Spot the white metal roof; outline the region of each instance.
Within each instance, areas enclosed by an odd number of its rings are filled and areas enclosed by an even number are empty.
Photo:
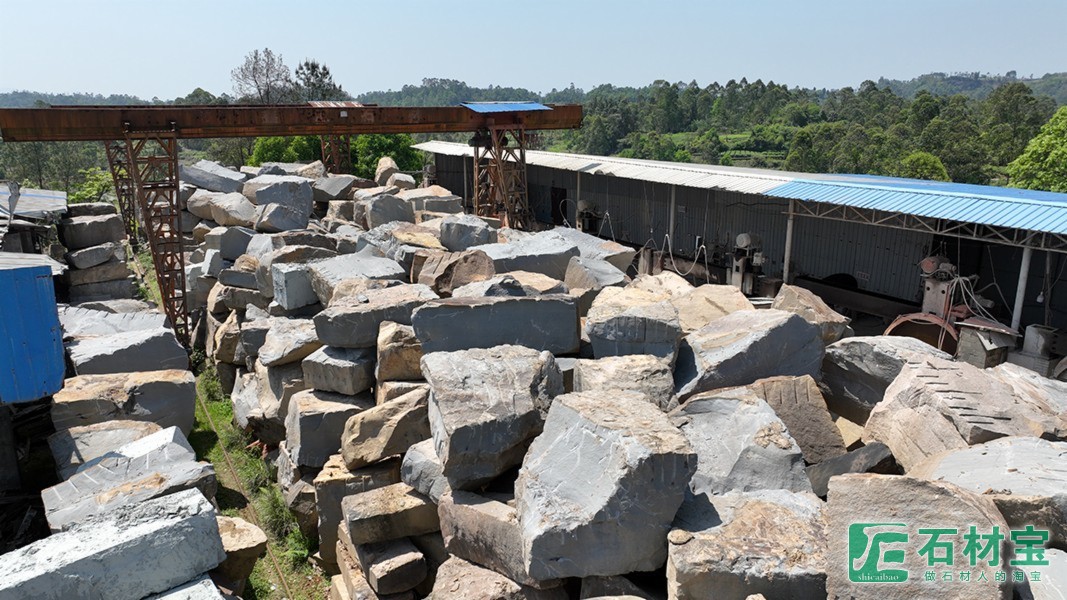
[[[657,161],[538,151],[526,151],[526,164],[598,175],[608,175],[637,180],[699,188],[761,194],[796,178],[792,174],[750,169]],[[470,146],[460,143],[436,141],[415,144],[416,149],[436,154],[455,156],[473,156]]]

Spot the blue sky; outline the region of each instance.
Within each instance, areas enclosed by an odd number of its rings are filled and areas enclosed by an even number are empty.
[[[643,85],[657,79],[709,82],[749,77],[809,87],[840,87],[883,76],[906,79],[930,71],[1018,72],[1020,76],[1067,70],[1067,0],[832,0],[759,0],[661,2],[556,0],[513,1],[359,1],[189,0],[184,2],[112,0],[0,0],[0,90],[23,89],[51,92],[125,93],[167,99],[186,94],[198,86],[217,94],[231,90],[230,71],[254,48],[271,47],[291,66],[308,57],[326,64],[349,93],[395,88],[430,77],[459,79],[480,87],[491,84],[526,87],[540,92],[572,83],[587,89],[597,84]]]

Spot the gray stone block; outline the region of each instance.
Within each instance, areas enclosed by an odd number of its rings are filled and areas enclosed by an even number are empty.
[[[305,384],[312,389],[351,395],[357,394],[369,390],[374,383],[374,371],[375,363],[373,350],[366,348],[355,349],[324,346],[303,359],[302,364]]]
[[[353,415],[345,424],[340,441],[341,452],[349,469],[355,470],[379,461],[386,457],[404,453],[411,445],[430,438],[431,434],[427,415],[428,391],[420,389]]]
[[[191,372],[183,370],[154,371],[76,376],[65,381],[63,389],[54,395],[51,416],[57,430],[119,419],[154,422],[163,427],[176,426],[187,434],[191,431],[194,420],[195,396],[195,379]]]
[[[669,362],[665,359],[650,355],[628,355],[624,356],[612,356],[596,359],[578,359],[573,366],[573,392],[593,392],[608,394],[614,391],[628,391],[637,392],[650,399],[661,409],[666,411],[675,407],[673,374]]]
[[[48,437],[48,443],[54,459],[59,477],[64,480],[72,475],[84,464],[130,442],[137,440],[161,430],[157,423],[119,419],[106,421],[90,425],[78,426],[58,430]]]
[[[456,557],[450,557],[438,570],[430,598],[493,598],[497,600],[566,600],[569,596],[564,588],[556,588],[543,590],[521,585],[502,575]]]
[[[421,552],[407,538],[355,546],[356,557],[362,571],[372,589],[379,594],[392,594],[404,592],[414,588],[428,575],[427,563]]]
[[[313,287],[323,306],[329,306],[336,287],[343,281],[347,279],[406,280],[407,274],[399,264],[392,260],[375,256],[365,253],[343,255],[317,262],[310,266]]]
[[[828,491],[828,485],[831,477],[851,473],[903,474],[893,457],[888,447],[881,443],[875,442],[844,454],[807,467],[806,470],[814,493],[821,497],[825,497]]]
[[[475,246],[497,243],[497,232],[488,226],[485,221],[473,215],[458,215],[444,218],[440,228],[440,235],[441,243],[450,251],[463,251]]]
[[[148,595],[166,591],[215,567],[225,558],[214,509],[198,490],[187,490],[138,504],[125,506],[85,521],[69,530],[49,537],[9,553],[0,562],[0,598],[11,600],[22,598],[107,598],[113,600],[138,600]]]
[[[185,369],[188,365],[188,357],[184,349],[178,342],[172,330],[168,328],[155,328],[76,339],[68,345],[68,352],[75,371],[78,375],[115,373],[138,371],[147,371],[159,369]]]
[[[294,394],[291,398],[286,416],[286,444],[293,462],[302,467],[318,468],[324,466],[331,456],[337,453],[342,445],[342,436],[348,419],[376,407],[370,394],[352,396],[312,390],[306,390]]]
[[[251,239],[255,235],[255,231],[246,227],[217,227],[205,236],[204,246],[206,250],[217,249],[224,260],[235,261],[245,252]]]
[[[151,596],[144,600],[225,600],[226,598],[219,590],[208,575],[203,575],[191,581],[173,588],[160,594]]]
[[[405,453],[401,466],[401,480],[405,483],[431,499],[435,504],[439,504],[442,495],[450,490],[448,482],[443,473],[443,466],[436,452],[434,442],[431,438],[410,446]]]
[[[223,167],[217,162],[202,160],[191,166],[179,165],[179,177],[184,182],[209,191],[225,193],[240,192],[248,175]]]
[[[426,285],[406,284],[378,289],[367,289],[365,293],[334,298],[329,307],[314,317],[316,331],[320,340],[326,345],[349,348],[371,348],[375,346],[381,323],[388,321],[411,325],[413,312],[418,307],[438,297]],[[324,261],[312,267],[313,275],[316,267],[330,261]]]
[[[429,418],[436,450],[451,487],[455,489],[476,489],[521,462],[532,439],[541,432],[545,414],[554,397],[562,392],[562,377],[551,354],[517,346],[501,346],[496,348],[430,353],[422,358],[422,369],[431,387]]]
[[[123,221],[120,216],[112,214],[97,216],[86,216],[63,219],[58,226],[58,231],[64,246],[70,251],[76,251],[111,242],[118,242],[126,238]]]
[[[312,287],[310,273],[306,264],[296,263],[271,264],[274,301],[287,310],[294,310],[301,307],[320,303]]]
[[[235,226],[252,227],[255,218],[256,206],[241,194],[237,192],[233,192],[214,197],[211,203],[211,219],[221,226]]]
[[[561,281],[565,278],[567,267],[571,258],[579,255],[579,247],[553,230],[535,234],[517,241],[483,245],[478,247],[493,259],[497,274],[512,271],[526,271],[540,273]]]
[[[410,203],[395,196],[386,194],[362,201],[365,205],[365,215],[367,226],[371,229],[391,222],[400,221],[414,224],[414,210]]]
[[[599,357],[635,354],[647,354],[658,356],[673,364],[682,333],[677,311],[666,299],[635,288],[623,288],[609,287],[596,296],[586,317],[584,332],[590,341],[594,356]]]
[[[338,561],[335,550],[338,539],[338,527],[343,519],[341,507],[344,498],[395,484],[400,482],[400,460],[392,459],[355,471],[350,471],[345,467],[342,455],[338,454],[330,458],[314,480],[318,519],[319,547],[323,560],[329,564]]]
[[[628,270],[632,263],[637,251],[630,247],[595,236],[583,232],[573,228],[557,227],[550,232],[561,237],[568,242],[577,246],[581,257],[587,259],[603,260],[608,262],[624,273]]]
[[[347,199],[351,191],[359,179],[359,178],[352,175],[331,175],[316,180],[313,185],[313,197],[315,202],[327,202],[335,200]]]
[[[111,313],[82,306],[59,306],[58,313],[60,323],[64,331],[64,336],[77,338],[110,335],[119,333],[162,328],[166,326],[166,316],[160,312]]]
[[[76,269],[85,269],[105,263],[112,260],[125,261],[126,255],[124,246],[118,242],[106,242],[102,244],[66,253],[65,258],[69,265]]]
[[[278,318],[273,320],[258,353],[259,362],[268,367],[279,366],[301,361],[320,348],[322,344],[316,336],[314,323],[308,319],[292,319]]]
[[[547,295],[536,297],[453,298],[429,302],[413,312],[411,321],[425,353],[491,347],[510,344],[548,351],[554,354],[568,354],[577,352],[579,344],[577,306],[572,297],[561,295]]]
[[[341,504],[343,514],[349,530],[352,543],[358,545],[386,541],[409,536],[439,531],[437,508],[429,499],[403,483],[398,483],[345,497]]]

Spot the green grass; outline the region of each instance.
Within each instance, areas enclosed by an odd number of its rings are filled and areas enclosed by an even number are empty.
[[[143,273],[143,281],[139,286],[139,293],[142,299],[160,306],[161,304],[161,297],[151,253],[148,248],[142,248],[135,256],[135,260],[140,273]]]
[[[196,425],[188,438],[199,460],[207,460],[214,464],[218,481],[217,503],[222,514],[253,521],[253,507],[263,529],[267,533],[270,546],[286,581],[294,596],[291,600],[319,600],[327,596],[330,581],[306,560],[315,550],[316,540],[310,540],[300,532],[295,517],[288,509],[274,478],[273,469],[261,457],[259,452],[248,449],[251,437],[234,426],[232,404],[221,388],[214,368],[205,360],[199,364],[197,382],[198,396],[203,399],[207,410],[198,402],[196,408]],[[256,563],[243,596],[247,600],[276,600],[287,596],[268,555]],[[232,475],[226,460],[227,452],[237,476]],[[212,430],[208,415],[217,428],[217,432]],[[241,491],[242,486],[252,497],[246,497]]]

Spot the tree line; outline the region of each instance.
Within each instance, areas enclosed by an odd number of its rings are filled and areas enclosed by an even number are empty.
[[[199,87],[185,96],[168,101],[119,95],[0,93],[0,106],[63,104],[279,104],[326,100],[355,100],[361,103],[400,106],[454,105],[466,101],[533,100],[583,104],[585,116],[581,130],[543,133],[538,144],[550,150],[684,162],[776,168],[804,172],[860,173],[1067,191],[1067,175],[1061,175],[1067,139],[1055,98],[1067,98],[1067,74],[1050,74],[1038,79],[1019,79],[1016,75],[928,74],[907,82],[883,80],[835,90],[804,89],[771,82],[741,80],[710,84],[658,81],[643,87],[598,86],[587,91],[572,85],[542,94],[516,87],[472,87],[458,80],[433,78],[393,91],[373,91],[353,96],[335,82],[328,66],[307,58],[291,70],[282,57],[268,49],[251,51],[231,72],[232,92],[215,95]],[[101,144],[53,143],[0,144],[0,178],[17,179],[31,186],[67,190],[74,201],[98,199],[106,190],[106,161]],[[182,141],[183,159],[210,158],[233,166],[274,161],[307,161],[321,158],[318,137],[248,138]],[[418,170],[423,159],[409,146],[423,136],[353,137],[353,164],[356,175],[371,176],[378,156],[393,154],[403,170]]]

